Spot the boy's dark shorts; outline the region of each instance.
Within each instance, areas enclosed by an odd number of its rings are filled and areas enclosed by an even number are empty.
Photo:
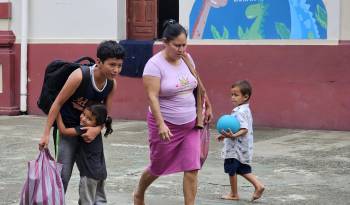
[[[240,161],[234,158],[228,158],[230,159],[225,159],[224,164],[224,168],[226,174],[227,172],[230,176],[234,176],[237,174],[242,175],[251,173],[251,166],[246,164],[241,163]]]

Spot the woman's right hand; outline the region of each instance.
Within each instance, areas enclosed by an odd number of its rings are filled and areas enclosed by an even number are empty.
[[[158,132],[161,139],[164,140],[170,141],[170,137],[174,136],[173,135],[170,130],[165,123],[163,123],[159,126],[158,130],[160,131]]]

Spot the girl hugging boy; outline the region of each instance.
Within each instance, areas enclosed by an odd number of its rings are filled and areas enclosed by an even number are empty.
[[[85,142],[80,136],[78,141],[79,141],[78,149],[76,153],[76,162],[80,173],[79,196],[79,204],[87,205],[100,204],[107,204],[106,196],[104,188],[107,175],[107,173],[104,155],[102,138],[101,133],[90,143]],[[111,127],[112,119],[107,116],[107,110],[104,104],[94,104],[85,108],[80,117],[80,126],[72,128],[66,128],[60,115],[58,117],[57,124],[61,133],[66,136],[76,137],[81,135],[86,131],[84,127],[93,127],[103,125],[106,127],[105,137],[112,133],[113,131]]]

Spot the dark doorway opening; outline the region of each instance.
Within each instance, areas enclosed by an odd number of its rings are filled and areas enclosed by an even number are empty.
[[[179,19],[179,0],[159,0],[158,3],[158,39],[160,39],[162,38],[163,30],[163,25],[165,21],[169,19],[173,19],[177,21],[178,23]]]

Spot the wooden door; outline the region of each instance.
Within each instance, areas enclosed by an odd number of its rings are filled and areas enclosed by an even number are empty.
[[[157,11],[157,0],[127,0],[127,31],[128,39],[141,40],[151,40],[157,38],[157,18],[158,20]]]

